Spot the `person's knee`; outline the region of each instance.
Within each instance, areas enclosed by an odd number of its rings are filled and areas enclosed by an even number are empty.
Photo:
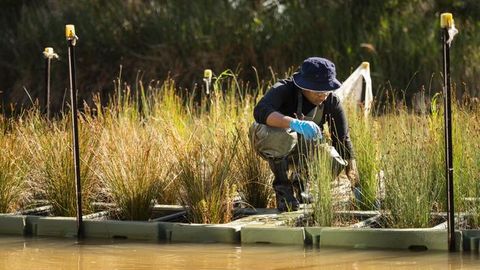
[[[252,146],[259,155],[266,159],[275,159],[287,157],[291,153],[295,146],[297,142],[296,132],[289,132],[288,129],[276,128],[254,122],[249,130],[249,135]]]

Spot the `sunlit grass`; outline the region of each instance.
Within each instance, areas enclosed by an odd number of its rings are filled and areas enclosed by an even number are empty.
[[[475,228],[480,225],[480,189],[480,120],[480,107],[478,107],[478,102],[471,104],[471,100],[466,100],[462,105],[455,104],[453,108],[453,153],[454,157],[453,164],[454,165],[455,207],[457,212],[465,212],[472,215],[470,220]]]
[[[180,199],[183,205],[188,206],[188,217],[191,222],[202,223],[223,223],[231,221],[233,213],[233,198],[236,192],[235,175],[231,169],[237,147],[238,139],[231,136],[227,133],[219,131],[214,133],[206,132],[204,135],[208,134],[209,138],[215,138],[215,140],[202,140],[192,136],[190,140],[184,144],[176,145],[176,154],[178,158],[178,173],[177,182],[179,186],[179,193]]]
[[[1,150],[0,159],[0,213],[6,213],[19,210],[21,206],[25,204],[29,199],[30,195],[26,178],[24,166],[25,166],[24,153],[19,145],[20,141],[11,134],[0,134],[0,146]]]
[[[146,220],[150,217],[154,199],[158,199],[165,204],[164,192],[171,183],[171,165],[169,161],[169,151],[166,142],[151,128],[142,126],[137,122],[119,120],[112,123],[110,127],[102,132],[100,146],[98,150],[98,167],[97,174],[102,184],[106,189],[106,193],[120,210],[122,219],[137,220]]]
[[[441,191],[444,187],[443,180],[439,171],[440,160],[436,159],[436,152],[443,150],[436,139],[435,135],[428,127],[428,118],[409,114],[402,110],[398,115],[383,116],[379,121],[379,128],[384,132],[381,137],[381,156],[380,165],[384,173],[385,183],[385,209],[389,211],[388,226],[393,227],[428,227],[432,225],[430,215],[435,203],[439,200]]]
[[[27,146],[29,167],[27,169],[30,180],[34,193],[38,194],[39,198],[48,200],[53,207],[53,214],[61,216],[76,216],[76,197],[72,143],[72,136],[69,122],[70,118],[66,117],[59,121],[51,122],[42,118],[37,114],[33,114],[25,120],[24,125],[20,125],[16,131],[22,137],[22,143]],[[97,182],[93,172],[95,153],[97,146],[97,142],[95,139],[94,130],[89,127],[83,121],[79,121],[82,122],[79,132],[79,141],[81,165],[80,170],[80,174],[82,189],[82,198],[84,214],[88,214],[91,210],[90,204],[96,195],[97,189]]]
[[[328,146],[324,144],[320,146],[319,151],[316,151],[315,155],[307,164],[308,175],[312,182],[309,192],[313,195],[313,214],[315,225],[320,226],[332,226],[334,219],[334,214],[332,192],[332,184],[335,179],[335,175],[332,171],[332,160],[327,149]]]
[[[246,130],[238,130],[239,144],[235,160],[234,159],[233,167],[237,181],[238,189],[243,196],[248,205],[255,208],[266,208],[269,204],[273,195],[272,183],[273,178],[267,162],[260,157],[253,148],[251,143],[248,140],[248,136]]]
[[[379,150],[378,140],[377,136],[382,136],[379,133],[376,119],[371,117],[365,117],[362,111],[348,106],[349,108],[348,120],[350,128],[350,136],[354,146],[355,158],[357,162],[358,174],[359,172],[362,201],[357,203],[357,207],[364,210],[374,210],[377,204],[379,181],[378,177],[379,171],[379,160],[378,156]]]

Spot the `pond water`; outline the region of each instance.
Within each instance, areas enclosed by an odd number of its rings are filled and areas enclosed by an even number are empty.
[[[10,237],[1,236],[0,241],[0,269],[153,269],[320,269],[453,269],[480,269],[480,258],[478,254],[474,255],[470,254],[425,251],[421,252],[366,250],[332,249],[316,249],[292,246],[253,245],[191,244],[143,243],[119,240],[90,240],[77,243],[74,239],[30,238]]]

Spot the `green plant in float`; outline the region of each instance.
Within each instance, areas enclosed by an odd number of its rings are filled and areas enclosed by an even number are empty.
[[[411,227],[423,228],[432,226],[430,212],[434,204],[438,201],[439,195],[443,187],[442,180],[438,178],[436,161],[432,159],[438,151],[439,146],[428,129],[428,119],[409,114],[402,110],[396,117],[386,116],[381,119],[380,129],[386,132],[381,137],[381,147],[382,151],[380,164],[384,172],[386,193],[385,202],[385,209],[390,212],[387,222],[390,227],[406,228]]]
[[[456,212],[463,212],[472,215],[470,221],[474,227],[479,227],[479,212],[480,208],[479,203],[480,173],[480,157],[479,153],[480,145],[479,112],[477,107],[470,110],[465,106],[460,106],[459,101],[453,104],[452,112],[453,118],[453,138],[454,176],[454,182],[455,208]],[[465,105],[470,101],[466,100]]]
[[[480,165],[478,161],[480,156],[478,150],[480,146],[480,131],[478,124],[480,112],[475,105],[475,99],[466,98],[463,102],[455,99],[452,110],[453,122],[454,179],[455,209],[457,213],[463,212],[472,215],[468,224],[474,228],[479,228],[479,218],[480,208],[477,199],[480,194],[479,177]],[[442,188],[434,210],[442,211],[446,211],[446,201],[447,199],[445,179],[445,157],[444,138],[443,107],[438,104],[442,97],[439,93],[432,98],[431,115],[429,118],[429,123],[430,131],[438,147],[438,151],[432,156],[432,170],[435,178],[440,179]]]
[[[32,128],[32,126],[21,127],[17,131],[21,136],[28,148],[32,164],[30,176],[34,191],[39,193],[41,198],[48,200],[53,207],[53,214],[59,216],[76,216],[76,194],[75,187],[73,157],[71,145],[71,134],[68,116],[64,116],[64,118],[58,122],[49,123],[46,121],[42,122],[45,128],[41,129]],[[96,195],[97,183],[93,173],[93,167],[95,154],[96,144],[95,136],[90,133],[95,131],[87,126],[81,126],[79,133],[80,143],[80,150],[81,166],[80,170],[82,185],[82,194],[84,213],[88,214],[91,210],[90,204]],[[35,119],[30,119],[30,121],[35,121]]]
[[[472,136],[472,141],[474,144],[471,149],[477,149],[473,152],[474,158],[472,159],[476,161],[472,170],[471,187],[474,191],[474,198],[480,198],[480,151],[477,150],[480,149],[480,127],[478,124],[480,121],[480,108],[477,103],[477,107],[474,112],[474,116],[471,119]],[[473,228],[480,228],[480,204],[477,199],[476,203],[474,203],[471,207],[467,208],[472,212],[473,216]]]
[[[196,130],[188,142],[184,144],[175,144],[178,161],[178,176],[176,180],[179,185],[179,194],[182,204],[188,207],[188,217],[191,222],[200,223],[223,223],[228,222],[232,219],[233,198],[237,189],[234,181],[234,175],[231,169],[232,164],[237,147],[238,139],[230,137],[227,133],[220,131],[209,132],[207,128],[202,130]],[[196,134],[202,134],[203,130],[203,137],[198,138]]]
[[[438,103],[441,96],[441,95],[437,93],[432,97],[430,109],[431,113],[430,115],[425,116],[428,122],[428,134],[430,139],[431,147],[436,149],[434,152],[432,149],[432,155],[430,159],[431,163],[431,173],[433,178],[439,181],[439,185],[445,187],[444,189],[440,188],[439,195],[436,203],[438,211],[446,211],[446,205],[442,208],[442,204],[446,202],[446,189],[445,168],[445,153],[444,130],[444,124],[443,109],[441,109]]]
[[[379,183],[378,178],[379,169],[378,164],[378,145],[376,136],[377,132],[377,125],[374,119],[369,117],[365,117],[363,113],[358,111],[352,106],[347,105],[350,130],[350,136],[354,147],[362,194],[362,203],[357,203],[357,208],[365,210],[374,210],[376,207],[376,202]]]
[[[239,139],[239,145],[234,163],[232,164],[234,168],[239,190],[244,196],[244,198],[249,205],[256,208],[266,208],[269,204],[273,192],[272,187],[272,174],[269,168],[268,163],[259,156],[252,147],[250,142],[248,142],[248,136],[246,130],[237,130]]]
[[[97,175],[106,190],[106,194],[116,205],[120,210],[120,218],[131,220],[147,220],[151,215],[151,208],[155,199],[164,199],[164,192],[171,181],[171,167],[168,159],[169,153],[168,145],[160,135],[160,138],[155,130],[147,126],[142,126],[139,122],[119,119],[101,133]]]
[[[332,160],[326,148],[330,146],[323,144],[315,153],[314,158],[307,162],[307,169],[311,185],[310,190],[313,197],[313,214],[315,225],[320,226],[332,226],[333,220],[333,203],[331,190],[333,181],[335,180],[335,176],[332,172]]]
[[[19,149],[19,141],[11,134],[4,135],[3,132],[0,136],[0,149],[2,149],[0,156],[0,213],[9,213],[7,212],[18,210],[21,205],[28,201],[30,195],[27,189],[28,186],[25,177],[25,169],[23,168],[24,158],[23,154],[24,152]]]

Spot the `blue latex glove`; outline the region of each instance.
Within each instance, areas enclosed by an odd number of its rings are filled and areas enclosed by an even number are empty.
[[[318,140],[322,138],[322,133],[320,127],[312,121],[307,121],[295,119],[293,119],[290,123],[290,128],[298,133],[302,134],[307,140]]]

